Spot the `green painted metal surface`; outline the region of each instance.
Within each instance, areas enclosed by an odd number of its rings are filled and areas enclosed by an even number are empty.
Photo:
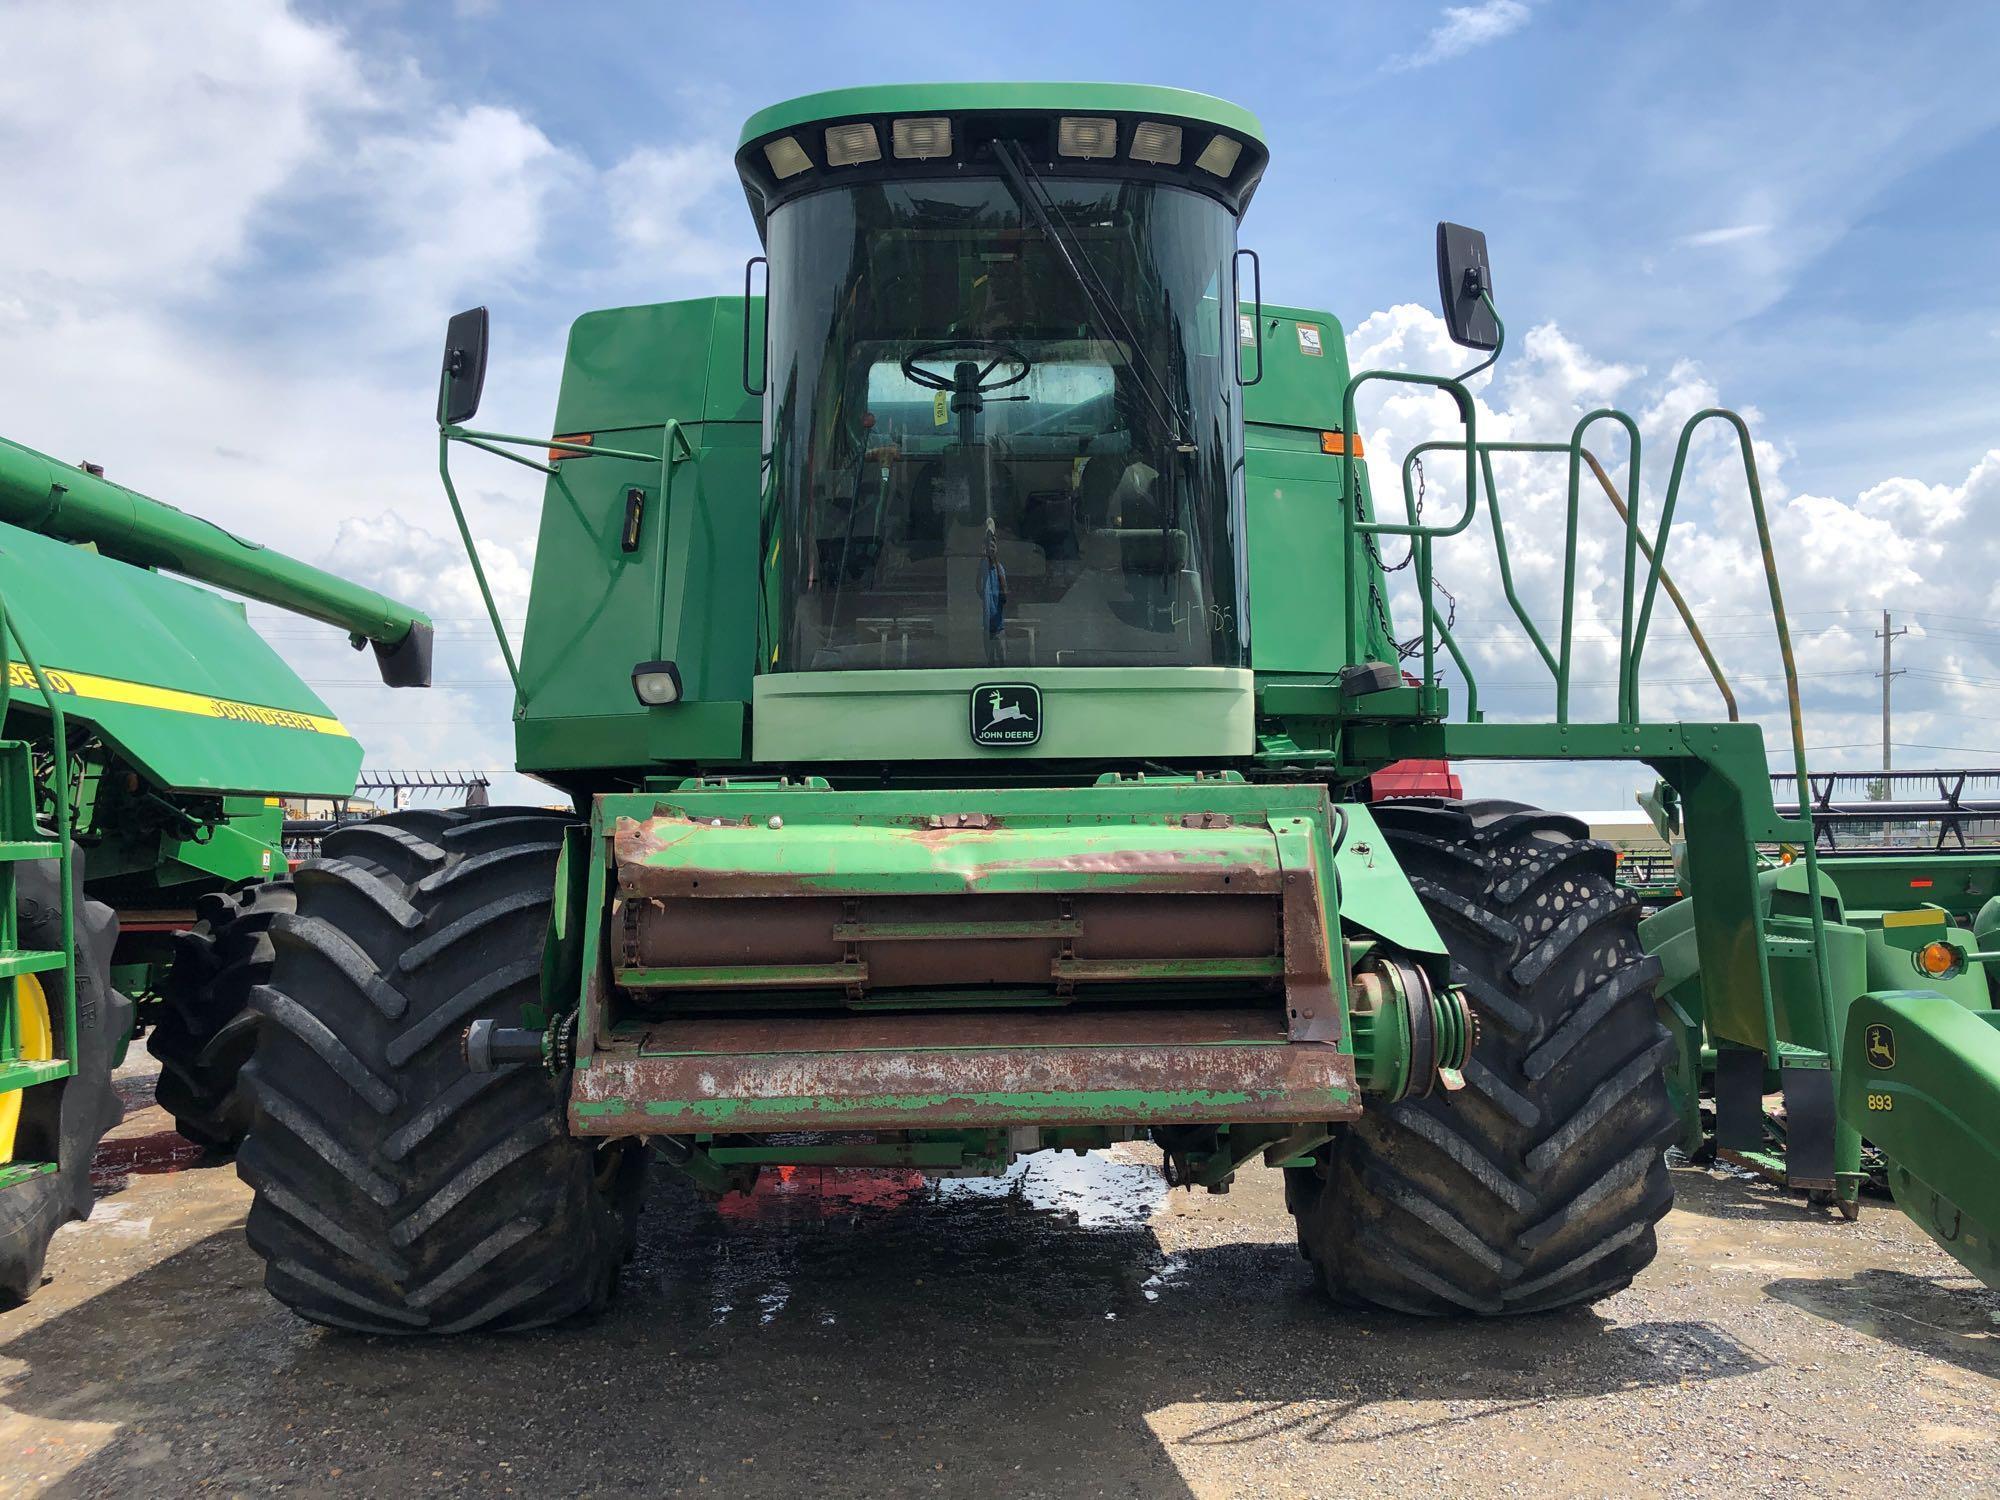
[[[21,738],[0,739],[0,840],[10,855],[0,862],[0,1093],[58,1083],[75,1072],[77,1029],[75,865],[70,777],[55,775],[44,809],[35,777],[35,745]],[[26,684],[20,695],[38,697],[48,721],[47,749],[52,765],[68,769],[71,728],[59,688],[45,668],[35,644],[0,589],[0,652],[24,662]],[[18,872],[25,861],[46,861],[55,864],[59,912],[58,949],[28,949],[21,944]],[[17,1004],[22,978],[33,975],[49,1011],[51,1047],[46,1058],[24,1057],[22,1027]],[[17,1132],[7,1184],[54,1164],[34,1162],[21,1148],[26,1144]],[[11,722],[16,691],[11,669],[0,677],[0,723]]]
[[[1339,518],[1344,496],[1342,458],[1323,451],[1322,434],[1339,428],[1336,393],[1347,384],[1348,368],[1344,331],[1331,313],[1266,304],[1256,334],[1262,345],[1262,378],[1244,391],[1246,520],[1251,574],[1252,660],[1262,680],[1288,673],[1336,675],[1351,659],[1396,660],[1395,644],[1385,626],[1387,606],[1364,617],[1368,631],[1359,657],[1352,656],[1339,634],[1328,628],[1327,600],[1343,595],[1355,562],[1342,552]],[[1357,479],[1366,495],[1368,471],[1361,469]]]
[[[558,433],[592,436],[596,445],[659,455],[666,422],[679,421],[694,455],[668,464],[596,454],[568,456],[555,464],[547,485],[521,662],[521,703],[516,723],[518,764],[522,770],[568,772],[617,765],[736,763],[742,761],[755,648],[755,592],[716,586],[719,580],[756,574],[759,413],[736,368],[744,304],[741,298],[712,298],[589,313],[573,325],[558,410]],[[663,659],[677,662],[685,689],[683,702],[654,708],[637,701],[630,680],[635,663]],[[635,489],[641,496],[636,548],[625,550],[625,524]],[[683,351],[680,359],[657,358],[660,349]]]
[[[352,735],[247,622],[242,604],[204,589],[17,527],[0,524],[0,593],[39,646],[43,662],[72,717],[90,724],[157,787],[175,791],[274,792],[334,796],[351,793],[362,752]],[[31,694],[16,699],[16,712],[36,713]]]
[[[1142,892],[1187,902],[1188,922],[1199,924],[1199,892],[1259,894],[1276,904],[1294,869],[1304,874],[1322,955],[1340,952],[1343,939],[1380,941],[1363,923],[1377,920],[1414,948],[1441,956],[1442,946],[1363,809],[1333,809],[1317,786],[1256,785],[1231,777],[1116,780],[1082,787],[860,792],[797,784],[689,785],[673,792],[600,795],[592,811],[599,866],[627,903],[690,893],[734,906],[737,899],[984,898],[1050,894],[1092,898]],[[1257,1090],[997,1090],[968,1085],[962,1093],[880,1090],[825,1096],[812,1106],[820,1125],[902,1118],[927,1128],[976,1123],[1179,1117],[1284,1107]],[[608,973],[611,985],[659,994],[696,991],[712,1009],[718,996],[806,987],[866,985],[866,969],[857,965],[678,967],[667,972],[622,962]],[[797,1118],[800,1098],[646,1099],[592,1082],[574,1105],[579,1121],[646,1113],[749,1131],[765,1118]],[[1271,959],[1127,961],[1095,967],[1085,960],[1057,960],[1055,976],[1184,989],[1188,984],[1273,984],[1285,971]],[[853,922],[857,941],[986,942],[1061,936],[1045,919],[964,917]],[[585,995],[584,1038],[608,1037],[621,1026],[618,993],[587,978],[600,959],[586,952],[568,993]],[[1345,1084],[1289,1101],[1302,1119],[1353,1106]],[[671,1056],[643,1032],[624,1042],[625,1056]],[[1330,1001],[1344,1009],[1344,970],[1335,965]],[[589,1071],[603,1044],[585,1040],[579,1066]],[[1259,1046],[1287,1048],[1281,1023]],[[584,894],[581,908],[601,910],[604,897]],[[1353,890],[1354,914],[1333,904]],[[1079,903],[1083,932],[1097,919]],[[1333,866],[1338,881],[1310,874]]]
[[[1049,760],[1115,761],[1143,742],[1148,758],[1168,761],[1241,759],[1251,751],[1254,735],[1254,680],[1247,669],[1202,667],[1114,668],[1025,668],[987,667],[762,674],[754,683],[754,759],[771,763],[946,761],[1003,768],[1010,762]],[[973,690],[994,682],[1037,684],[1042,694],[1042,733],[1032,746],[988,748],[973,744],[970,726]]]
[[[1838,853],[1822,854],[1821,865],[1835,876],[1849,909],[1877,911],[1900,909],[1916,901],[1942,905],[1955,917],[1969,919],[2000,891],[2000,850],[1914,851],[1860,854]]]
[[[1191,831],[1165,819],[1138,821],[1105,796],[1087,813],[1037,806],[1074,800],[1061,792],[1022,791],[1003,799],[981,795],[996,824],[932,836],[920,804],[894,793],[822,794],[827,807],[802,805],[799,798],[770,799],[768,805],[786,809],[740,822],[742,797],[722,802],[700,793],[656,799],[672,812],[636,862],[665,869],[688,864],[723,872],[731,882],[771,878],[801,892],[836,895],[884,892],[915,895],[1105,890],[1160,884],[1164,871],[1193,876],[1204,866],[1235,868],[1276,880],[1281,867],[1273,833],[1260,822]],[[735,815],[718,825],[702,821],[705,808],[729,806]],[[1182,803],[1192,811],[1213,801],[1197,793]],[[602,817],[627,799],[604,799]]]
[[[1952,1000],[1922,992],[1868,993],[1855,1001],[1846,1020],[1848,1065],[1839,1084],[1842,1117],[1879,1147],[1889,1162],[1889,1184],[1897,1202],[1919,1227],[1990,1286],[2000,1290],[2000,1012],[1969,1010]]]

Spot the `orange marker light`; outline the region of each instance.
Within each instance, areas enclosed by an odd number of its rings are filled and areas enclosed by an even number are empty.
[[[1338,456],[1347,453],[1350,440],[1349,435],[1339,431],[1322,431],[1321,436],[1322,454]],[[1351,438],[1353,456],[1358,459],[1365,456],[1363,442],[1358,434]]]
[[[556,435],[554,442],[588,446],[594,444],[594,434]],[[553,463],[569,457],[585,456],[561,448],[551,447],[548,451],[549,462]]]
[[[1923,946],[1916,954],[1916,965],[1920,972],[1931,978],[1949,977],[1958,972],[1961,966],[1961,954],[1953,944],[1941,941],[1934,941]]]

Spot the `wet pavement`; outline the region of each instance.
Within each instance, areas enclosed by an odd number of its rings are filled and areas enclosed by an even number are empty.
[[[1684,1166],[1658,1261],[1634,1288],[1590,1311],[1502,1323],[1448,1324],[1331,1312],[1312,1291],[1273,1172],[1251,1171],[1229,1197],[1167,1191],[1149,1149],[1029,1158],[1004,1182],[823,1170],[768,1174],[755,1196],[716,1207],[656,1178],[640,1250],[615,1310],[592,1323],[512,1337],[408,1342],[329,1333],[299,1323],[266,1298],[240,1231],[248,1190],[179,1140],[158,1110],[137,1107],[100,1155],[97,1214],[57,1236],[47,1283],[30,1306],[0,1316],[0,1494],[996,1496],[1844,1494],[2000,1494],[2000,1304],[1885,1206],[1850,1226],[1758,1184]]]

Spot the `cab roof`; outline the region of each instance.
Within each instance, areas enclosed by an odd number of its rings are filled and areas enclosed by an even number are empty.
[[[769,211],[793,197],[877,178],[915,179],[987,174],[991,141],[1017,141],[1044,169],[1070,175],[1161,181],[1198,190],[1221,201],[1240,217],[1269,159],[1262,126],[1248,110],[1212,96],[1175,88],[1134,84],[1078,83],[934,83],[878,85],[821,92],[778,103],[753,115],[744,126],[735,159],[761,236]],[[925,146],[906,150],[898,123],[930,130]],[[1078,151],[1064,132],[1076,125],[1096,128],[1091,147]],[[835,145],[857,129],[863,145],[843,158]]]

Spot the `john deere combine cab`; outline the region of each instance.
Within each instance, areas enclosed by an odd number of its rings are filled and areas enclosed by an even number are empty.
[[[241,604],[166,574],[177,573],[347,629],[358,645],[373,642],[386,682],[428,684],[431,626],[422,615],[80,469],[0,439],[0,632],[8,663],[0,698],[0,969],[9,989],[0,1012],[0,1302],[22,1299],[37,1285],[53,1230],[91,1210],[90,1159],[99,1137],[122,1113],[110,1077],[137,1025],[151,1027],[150,1046],[163,1063],[158,1095],[186,1136],[207,1147],[231,1148],[248,1127],[248,1099],[237,1078],[255,1039],[249,992],[271,969],[270,921],[294,903],[281,848],[282,794],[340,796],[352,791],[362,752],[351,735],[247,623]]]
[[[886,86],[811,96],[754,116],[735,158],[763,246],[737,296],[590,312],[573,327],[552,439],[472,428],[488,354],[484,308],[452,320],[440,393],[440,471],[469,548],[448,459],[471,446],[542,472],[547,487],[524,643],[513,671],[518,766],[568,790],[575,811],[408,812],[331,833],[283,919],[254,1072],[262,1115],[241,1157],[270,1291],[309,1320],[385,1333],[532,1326],[603,1302],[630,1246],[641,1166],[651,1156],[719,1195],[782,1163],[851,1163],[999,1171],[1020,1154],[1150,1138],[1176,1181],[1219,1189],[1257,1160],[1282,1169],[1303,1252],[1332,1295],[1424,1314],[1518,1314],[1602,1298],[1648,1263],[1667,1206],[1673,1049],[1611,853],[1573,819],[1502,801],[1367,804],[1366,779],[1402,759],[1643,760],[1678,790],[1694,877],[1694,937],[1716,1036],[1734,1042],[1770,1014],[1774,968],[1812,968],[1822,1041],[1785,1051],[1781,1085],[1803,1129],[1831,1131],[1837,1051],[1819,905],[1780,943],[1758,916],[1755,843],[1810,836],[1774,810],[1758,726],[1646,720],[1639,677],[1690,442],[1711,425],[1739,443],[1782,657],[1790,648],[1748,433],[1732,412],[1701,412],[1682,435],[1656,523],[1625,515],[1617,710],[1601,722],[1571,713],[1574,587],[1523,626],[1552,676],[1547,722],[1489,724],[1461,659],[1462,699],[1440,681],[1452,634],[1427,604],[1399,652],[1380,540],[1412,548],[1415,597],[1431,599],[1433,559],[1486,505],[1511,600],[1493,452],[1552,454],[1571,475],[1566,551],[1573,580],[1587,436],[1623,429],[1629,491],[1641,492],[1637,425],[1609,411],[1546,443],[1483,441],[1462,375],[1350,370],[1330,314],[1268,304],[1238,227],[1269,161],[1257,121],[1232,105],[1175,90],[1107,85]],[[1356,400],[1391,381],[1433,392],[1459,414],[1465,485],[1441,517],[1371,499]],[[1444,310],[1457,340],[1497,358],[1503,334],[1481,236],[1440,226]]]

